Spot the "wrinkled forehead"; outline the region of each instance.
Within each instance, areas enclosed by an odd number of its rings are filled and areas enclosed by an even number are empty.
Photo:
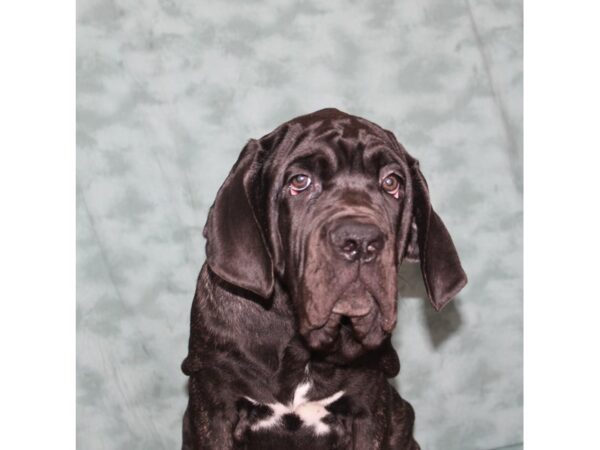
[[[302,117],[288,123],[283,133],[278,134],[280,141],[274,156],[273,166],[281,168],[290,166],[319,167],[333,173],[344,171],[367,173],[378,170],[382,167],[392,165],[404,167],[405,163],[402,153],[396,148],[392,139],[381,129],[368,121],[351,116],[329,118],[321,118],[317,117]]]

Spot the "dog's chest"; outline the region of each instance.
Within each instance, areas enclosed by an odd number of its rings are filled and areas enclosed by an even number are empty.
[[[326,396],[320,395],[321,390],[316,388],[313,380],[307,376],[296,385],[287,402],[262,402],[250,397],[243,397],[237,401],[238,419],[234,434],[235,439],[245,450],[279,450],[283,448],[287,450],[297,450],[309,448],[313,450],[347,448],[339,445],[347,440],[350,435],[347,418],[349,413],[349,399],[344,390],[328,391]]]
[[[289,402],[285,403],[276,402],[270,403],[262,403],[250,397],[244,397],[249,403],[250,428],[253,432],[282,429],[280,430],[295,431],[304,427],[317,436],[328,434],[331,430],[331,424],[334,419],[334,415],[339,406],[339,402],[344,395],[344,391],[340,390],[323,398],[315,398],[312,380],[308,378],[303,380],[297,385]]]

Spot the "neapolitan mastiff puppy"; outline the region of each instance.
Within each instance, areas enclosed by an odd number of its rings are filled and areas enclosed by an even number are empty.
[[[326,109],[290,120],[259,140],[250,140],[218,193],[205,226],[207,260],[200,273],[192,309],[189,353],[182,366],[189,379],[189,401],[183,424],[183,449],[360,449],[419,449],[412,435],[414,415],[411,407],[387,381],[399,373],[399,360],[391,344],[391,334],[396,323],[397,271],[402,260],[419,260],[428,297],[438,311],[466,285],[466,277],[448,231],[431,206],[426,182],[416,162],[397,141],[393,134],[368,121],[333,109]]]

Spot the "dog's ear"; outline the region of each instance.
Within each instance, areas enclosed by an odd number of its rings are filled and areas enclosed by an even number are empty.
[[[419,168],[418,161],[408,155],[408,161],[412,184],[413,205],[412,220],[407,240],[406,250],[404,258],[410,261],[420,261],[421,269],[427,293],[430,301],[436,310],[440,310],[467,284],[467,278],[450,235],[441,219],[433,209],[430,200],[427,183]]]
[[[208,266],[219,277],[228,283],[246,290],[266,299],[270,298],[273,290],[274,282],[273,261],[263,231],[263,225],[260,221],[258,199],[260,195],[260,161],[263,151],[259,141],[251,140],[246,146],[217,194],[216,199],[209,212],[207,222],[204,229],[204,235],[207,239],[206,254]]]

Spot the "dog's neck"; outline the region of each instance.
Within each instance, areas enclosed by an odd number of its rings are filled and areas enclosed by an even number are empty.
[[[205,265],[199,275],[196,293],[192,309],[189,354],[183,366],[185,373],[193,372],[204,365],[212,365],[216,354],[235,354],[237,358],[244,360],[248,366],[268,375],[279,378],[300,378],[307,364],[318,366],[332,365],[340,368],[378,370],[383,371],[387,377],[394,377],[399,369],[398,359],[389,339],[377,350],[364,357],[350,363],[333,354],[318,355],[310,351],[299,336],[297,322],[290,299],[282,286],[276,282],[273,296],[268,302],[249,293],[223,282]]]
[[[286,347],[295,334],[293,313],[283,292],[276,292],[268,304],[263,300],[222,281],[205,264],[200,272],[190,318],[191,330],[189,344],[189,353],[183,367],[185,372],[192,372],[204,365],[215,364],[211,359],[217,354],[234,354],[250,366],[256,366],[262,371],[275,373],[278,369]]]

